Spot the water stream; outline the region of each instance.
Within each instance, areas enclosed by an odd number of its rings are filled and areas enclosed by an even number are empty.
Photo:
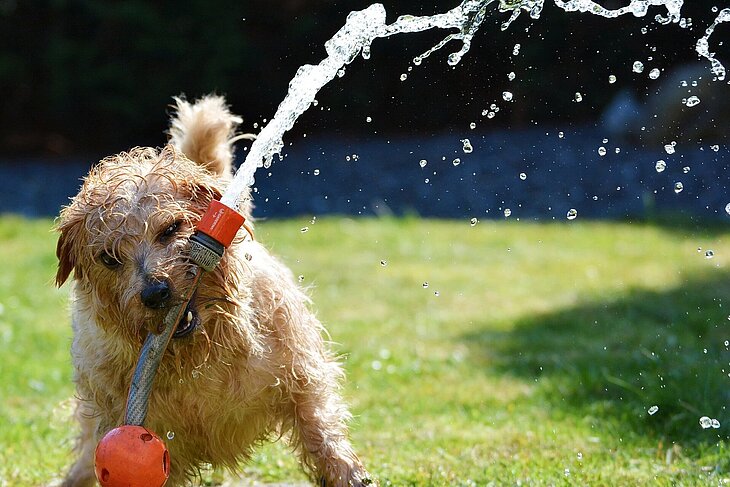
[[[284,133],[291,129],[299,116],[311,106],[320,90],[335,77],[344,75],[346,66],[359,55],[366,59],[370,58],[370,46],[375,39],[389,37],[396,34],[419,32],[432,29],[454,30],[433,47],[412,61],[417,65],[424,59],[453,41],[461,41],[461,48],[447,56],[447,64],[455,66],[471,48],[471,42],[490,10],[510,13],[510,17],[501,25],[504,31],[525,10],[532,19],[539,19],[545,0],[465,0],[460,5],[444,13],[428,16],[402,15],[390,24],[386,24],[386,10],[382,4],[374,4],[364,10],[351,12],[347,17],[345,24],[325,45],[327,57],[318,64],[301,66],[289,84],[288,92],[273,117],[258,135],[247,156],[221,200],[227,206],[237,208],[242,194],[254,183],[254,174],[258,167],[269,167],[275,155],[280,153],[284,146],[283,139]],[[553,0],[556,6],[568,12],[584,12],[608,18],[629,14],[639,17],[646,16],[652,6],[660,11],[653,19],[660,24],[682,23],[681,10],[684,0],[630,0],[628,4],[616,9],[608,9],[591,0]],[[725,80],[725,69],[710,51],[710,38],[717,24],[730,21],[730,8],[720,11],[714,23],[708,27],[703,37],[698,40],[695,50],[710,62],[712,71],[718,80]]]

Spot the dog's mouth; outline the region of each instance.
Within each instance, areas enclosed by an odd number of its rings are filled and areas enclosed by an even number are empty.
[[[188,303],[177,326],[176,330],[173,334],[173,338],[183,338],[188,336],[200,325],[201,321],[195,302],[197,295],[196,291]]]

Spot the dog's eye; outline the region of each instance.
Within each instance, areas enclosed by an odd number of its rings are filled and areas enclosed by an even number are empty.
[[[107,252],[102,252],[99,257],[100,261],[109,269],[114,269],[120,266],[121,262]]]
[[[181,222],[180,221],[176,221],[164,230],[160,235],[160,239],[166,239],[170,237],[175,234],[178,230],[181,224]]]

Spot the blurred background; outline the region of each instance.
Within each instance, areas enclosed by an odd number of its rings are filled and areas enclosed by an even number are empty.
[[[730,110],[727,83],[712,81],[711,66],[694,51],[696,42],[717,15],[711,1],[684,2],[682,24],[660,25],[653,17],[664,10],[654,7],[643,19],[625,15],[619,22],[587,14],[566,13],[548,1],[539,21],[524,14],[503,33],[499,25],[508,17],[494,8],[462,62],[453,68],[446,63],[447,54],[461,47],[456,41],[415,67],[411,61],[447,35],[436,31],[375,40],[370,60],[357,59],[319,94],[318,105],[309,110],[285,138],[287,161],[257,174],[258,215],[417,213],[426,216],[501,218],[506,208],[516,217],[563,218],[570,207],[587,217],[649,217],[657,212],[684,213],[703,218],[725,218],[727,183],[727,126]],[[243,131],[257,132],[286,94],[288,82],[301,64],[319,62],[325,55],[323,44],[342,26],[349,11],[369,6],[367,1],[277,0],[238,2],[184,0],[175,2],[41,1],[0,1],[0,164],[0,211],[52,215],[78,189],[79,179],[100,157],[139,145],[163,145],[172,96],[183,94],[192,99],[211,92],[226,95],[234,111],[244,117]],[[390,23],[400,14],[426,15],[445,11],[459,2],[396,0],[385,3]],[[727,24],[717,27],[710,49],[725,60]],[[682,102],[694,94],[702,103],[690,108]],[[626,1],[601,1],[602,6],[617,8]],[[464,154],[462,139],[468,139],[475,151]],[[658,174],[655,163],[664,159],[668,169]],[[674,143],[675,153],[667,154],[663,145]],[[504,100],[503,91],[513,94],[510,103]],[[675,193],[676,182],[682,182],[682,194]]]

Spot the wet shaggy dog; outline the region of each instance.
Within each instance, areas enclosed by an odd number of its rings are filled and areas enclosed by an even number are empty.
[[[167,441],[172,463],[168,486],[184,485],[195,478],[203,464],[234,468],[262,441],[287,435],[313,481],[330,486],[367,485],[372,482],[346,437],[349,413],[337,390],[344,372],[322,338],[323,328],[308,307],[309,301],[287,268],[244,232],[240,232],[216,269],[204,276],[161,363],[152,391],[146,426],[159,433],[175,432],[174,439]],[[122,423],[129,384],[146,333],[156,332],[169,308],[179,301],[194,277],[194,266],[186,255],[186,242],[212,199],[218,199],[231,177],[232,141],[239,119],[228,111],[223,98],[208,96],[192,104],[179,99],[171,124],[169,144],[162,149],[138,148],[102,160],[85,179],[78,195],[62,210],[57,225],[59,233],[57,285],[63,284],[73,272],[71,307],[73,333],[72,352],[78,401],[77,416],[81,426],[77,460],[65,478],[63,486],[94,486],[94,450],[101,436]],[[249,197],[244,197],[240,212],[250,218]]]

